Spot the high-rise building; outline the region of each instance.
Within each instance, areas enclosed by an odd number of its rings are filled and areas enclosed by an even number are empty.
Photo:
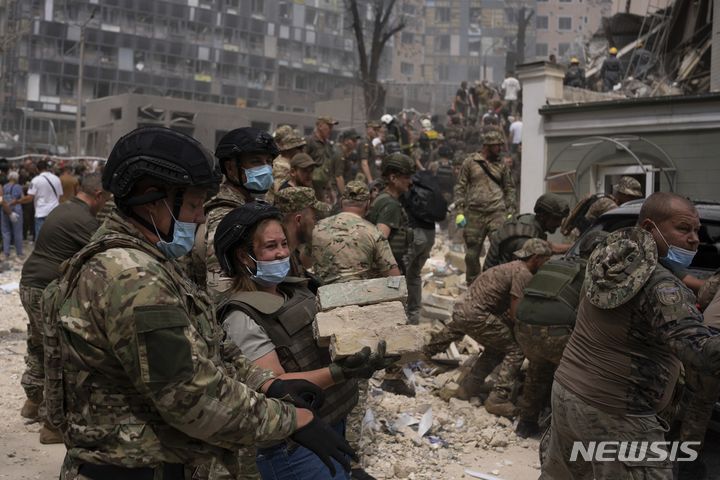
[[[585,61],[585,44],[590,38],[601,26],[602,18],[612,15],[613,0],[537,0],[537,12],[535,18],[537,32],[536,36],[535,55],[538,59],[547,59],[549,55],[555,54],[559,61],[567,63],[572,56]]]
[[[75,119],[78,103],[80,51],[84,49],[82,95],[84,100],[128,93],[138,93],[276,111],[309,112],[317,100],[328,98],[328,92],[356,78],[356,52],[342,0],[310,0],[303,2],[288,0],[2,0],[0,4],[0,46],[3,54],[2,73],[2,129],[19,133],[28,147],[55,146],[75,152]]]

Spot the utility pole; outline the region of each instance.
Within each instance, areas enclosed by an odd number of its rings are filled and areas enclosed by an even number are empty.
[[[76,147],[75,149],[77,157],[83,154],[82,141],[82,118],[83,96],[84,61],[85,47],[85,38],[86,28],[88,24],[94,17],[98,9],[97,5],[93,10],[90,16],[81,27],[80,36],[79,54],[78,87],[77,95],[76,128]]]

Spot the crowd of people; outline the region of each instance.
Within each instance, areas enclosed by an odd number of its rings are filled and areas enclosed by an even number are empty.
[[[583,236],[577,256],[550,258],[569,251],[571,244],[547,240],[559,227],[568,235],[580,234],[602,213],[644,195],[636,179],[623,176],[611,194],[586,198],[571,212],[564,198],[549,192],[537,198],[533,213],[518,213],[517,185],[521,155],[520,84],[509,74],[499,92],[480,82],[472,91],[462,84],[444,125],[434,116],[388,115],[367,122],[364,134],[348,128],[334,139],[335,119],[321,116],[307,139],[287,125],[271,133],[248,127],[233,129],[222,137],[213,152],[183,133],[159,127],[141,127],[118,140],[100,172],[71,170],[80,166],[38,164],[3,170],[3,245],[14,243],[22,256],[22,207],[34,205],[34,249],[23,267],[19,294],[29,318],[27,368],[21,381],[27,396],[21,415],[42,421],[41,443],[64,442],[69,449],[61,470],[64,479],[150,478],[220,478],[307,479],[348,478],[353,451],[345,438],[347,419],[357,405],[361,382],[386,369],[384,388],[403,393],[400,368],[385,353],[385,342],[335,361],[315,341],[316,292],[321,285],[404,275],[408,286],[407,322],[421,322],[422,272],[440,228],[464,239],[467,290],[454,305],[451,322],[434,331],[425,348],[428,359],[467,334],[484,346],[483,354],[469,367],[455,395],[464,399],[479,397],[490,414],[519,419],[515,433],[524,437],[539,435],[542,411],[552,404],[551,436],[544,444],[543,478],[624,478],[623,463],[567,462],[572,442],[623,434],[651,440],[663,435],[656,415],[670,406],[680,358],[702,383],[720,368],[720,347],[695,306],[693,291],[703,291],[713,309],[720,303],[706,285],[685,270],[697,246],[698,214],[689,202],[673,194],[653,194],[645,203],[638,226],[617,233]],[[699,401],[692,419],[684,419],[686,438],[700,436],[707,404]],[[523,381],[520,367],[527,357],[530,365]],[[640,467],[657,474],[659,464]],[[715,384],[700,399],[717,393]],[[356,469],[352,478],[370,478]]]

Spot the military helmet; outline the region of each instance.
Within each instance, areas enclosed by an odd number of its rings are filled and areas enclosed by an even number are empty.
[[[404,174],[409,175],[413,173],[414,169],[414,161],[408,156],[401,153],[394,153],[387,156],[382,160],[381,167],[381,171],[383,175],[388,175],[392,173]]]
[[[279,150],[275,141],[270,134],[262,130],[250,127],[243,127],[231,131],[225,134],[220,140],[216,148],[215,155],[221,162],[221,167],[225,173],[223,164],[225,160],[235,158],[240,154],[249,153],[258,153],[267,154],[274,158],[279,154]]]
[[[159,191],[130,198],[133,188],[138,181],[150,178],[157,181],[157,186],[168,187],[217,187],[221,179],[218,163],[211,153],[199,142],[186,134],[163,127],[141,127],[120,138],[111,151],[103,171],[102,181],[103,189],[113,194],[116,204],[120,207],[139,205],[165,198],[167,192]]]
[[[536,214],[541,213],[545,213],[557,217],[566,217],[569,213],[569,206],[566,200],[554,193],[545,193],[539,197],[534,206],[534,211]]]
[[[483,135],[482,140],[484,145],[504,145],[505,141],[502,134],[498,131],[494,130],[490,130]]]
[[[215,252],[223,272],[229,276],[233,276],[237,273],[235,269],[233,258],[234,249],[246,239],[253,226],[265,219],[275,219],[282,222],[282,214],[277,208],[264,201],[253,201],[245,204],[229,212],[220,222],[215,232],[214,243]]]
[[[625,194],[634,197],[641,198],[643,197],[642,188],[640,182],[634,178],[627,176],[622,176],[616,185],[613,185],[614,190],[619,193]]]

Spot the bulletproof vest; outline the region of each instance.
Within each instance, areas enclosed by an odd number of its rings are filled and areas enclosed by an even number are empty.
[[[516,316],[517,320],[526,324],[547,326],[562,325],[574,326],[586,267],[586,260],[574,257],[568,258],[552,259],[545,263],[533,277],[524,291],[524,295],[519,304]]]
[[[331,363],[328,350],[317,346],[313,331],[313,324],[317,311],[316,298],[306,287],[285,281],[279,288],[290,297],[284,301],[281,297],[263,292],[236,292],[228,298],[218,310],[218,318],[223,318],[233,310],[239,310],[245,313],[264,329],[273,343],[283,369],[287,372],[299,372],[315,370],[326,367]],[[356,380],[349,380],[325,390],[325,401],[319,413],[322,418],[332,425],[345,418],[358,402],[358,389]]]
[[[60,326],[59,310],[76,286],[83,266],[93,257],[106,250],[117,248],[140,250],[152,254],[147,243],[125,234],[111,234],[102,236],[89,244],[61,266],[61,278],[50,283],[43,293],[41,308],[43,320],[43,341],[45,357],[45,398],[48,421],[62,432],[67,421],[66,412],[88,411],[84,416],[92,416],[94,421],[100,424],[135,423],[140,424],[156,424],[160,430],[165,423],[154,407],[129,381],[105,375],[87,366],[78,351],[88,354],[94,347],[85,343]],[[209,298],[195,288],[190,289],[189,284],[173,266],[168,266],[167,271],[181,289],[187,285],[184,298],[192,302],[191,311],[196,314],[197,325],[207,342],[209,357],[216,356],[219,343],[219,331],[215,325]]]
[[[545,239],[546,235],[537,223],[534,214],[523,214],[514,217],[506,222],[502,227],[491,234],[490,239],[490,247],[483,266],[484,270],[512,261],[514,250],[508,247],[510,241],[520,238],[528,239],[533,238],[538,238]]]
[[[405,266],[404,258],[409,250],[413,240],[413,233],[409,226],[409,220],[404,208],[400,207],[402,212],[402,218],[400,228],[392,229],[388,239],[393,255],[403,273]],[[372,211],[380,212],[387,204],[398,201],[386,192],[382,192],[376,199]],[[377,224],[378,220],[376,215],[368,216],[368,220],[373,224]]]

